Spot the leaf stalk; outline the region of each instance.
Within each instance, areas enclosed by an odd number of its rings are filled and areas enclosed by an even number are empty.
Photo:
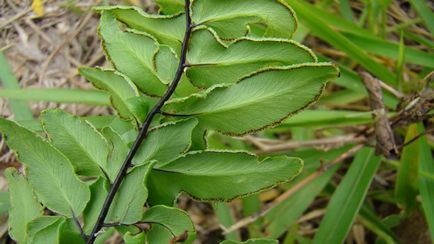
[[[139,147],[147,135],[151,123],[155,115],[158,114],[165,103],[171,96],[174,92],[181,79],[181,77],[186,66],[186,56],[189,42],[192,30],[195,27],[191,24],[190,7],[190,0],[185,0],[186,29],[181,50],[180,59],[175,76],[173,80],[164,94],[148,114],[133,145],[130,150],[115,180],[112,185],[101,210],[96,223],[87,241],[87,244],[93,244],[99,232],[104,226],[104,222],[114,198],[122,182],[127,174],[128,169],[132,164],[132,160],[137,152]]]

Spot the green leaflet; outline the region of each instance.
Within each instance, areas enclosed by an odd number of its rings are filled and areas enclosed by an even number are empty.
[[[174,93],[173,97],[183,97],[188,96],[192,94],[200,91],[202,89],[200,89],[192,84],[191,84],[190,80],[186,77],[185,73],[184,73],[181,78],[181,80]]]
[[[156,0],[155,2],[159,5],[160,9],[160,13],[161,12],[164,14],[173,14],[184,11],[184,1],[182,0]]]
[[[99,33],[103,41],[104,49],[109,59],[117,70],[130,78],[137,86],[140,90],[149,95],[157,96],[162,95],[165,91],[167,82],[161,81],[154,69],[153,58],[159,49],[159,45],[153,37],[146,34],[131,31],[127,32],[122,31],[115,18],[115,15],[109,11],[103,11],[101,15]]]
[[[141,232],[137,234],[134,234],[130,232],[127,232],[127,233],[123,235],[123,239],[125,242],[125,244],[141,244],[146,243],[146,236],[145,232]]]
[[[76,222],[75,223],[74,219],[68,218],[65,222],[61,224],[60,228],[59,243],[61,244],[66,243],[81,244],[85,244],[84,240],[83,240]]]
[[[259,239],[251,239],[244,242],[235,241],[231,240],[226,240],[219,243],[221,244],[278,244],[279,242],[277,240],[261,238],[257,238]]]
[[[130,171],[122,183],[114,199],[109,212],[106,219],[110,222],[115,223],[132,224],[139,221],[144,211],[144,206],[148,197],[148,191],[145,185],[148,175],[150,171],[154,164],[149,164],[136,167]]]
[[[307,63],[305,64],[282,67],[275,67],[261,70],[250,75],[230,87],[213,87],[202,93],[194,94],[186,98],[168,100],[163,110],[170,114],[194,116],[198,118],[200,123],[208,128],[217,130],[224,133],[239,135],[256,131],[278,123],[284,119],[306,107],[317,100],[321,93],[326,81],[334,78],[339,74],[336,67],[327,63]]]
[[[131,121],[124,120],[116,116],[113,116],[111,121],[106,121],[109,123],[97,124],[101,127],[98,128],[110,127],[111,128],[121,136],[123,140],[127,139],[123,137],[127,135],[128,134],[137,134],[137,125],[133,123],[131,123]]]
[[[106,167],[104,169],[111,182],[115,182],[114,181],[123,163],[129,152],[129,148],[127,144],[122,140],[121,136],[110,127],[106,127],[101,131],[107,140],[109,144],[110,150],[108,159]]]
[[[211,29],[201,28],[193,32],[190,43],[190,47],[187,59],[189,66],[186,73],[187,76],[196,87],[207,88],[213,85],[223,83],[235,83],[243,77],[261,68],[273,66],[284,66],[299,63],[316,62],[317,60],[314,54],[307,48],[293,41],[284,39],[248,38],[249,37],[240,38],[232,42],[228,45],[222,43],[218,36]]]
[[[259,162],[256,156],[243,152],[217,151],[200,151],[190,153],[162,166],[154,168],[150,173],[147,186],[150,190],[148,202],[152,205],[159,204],[172,205],[174,201],[180,192],[185,192],[194,198],[206,201],[216,200],[219,201],[227,201],[256,192],[270,188],[282,182],[287,181],[298,175],[302,168],[302,161],[297,158],[291,158],[284,156],[280,156],[267,158]]]
[[[73,219],[67,219],[62,216],[41,216],[34,219],[28,223],[27,227],[27,231],[28,238],[26,242],[19,242],[22,243],[40,244],[51,243],[56,244],[63,243],[85,244],[81,236],[77,225]]]
[[[108,191],[106,185],[107,181],[101,177],[94,182],[90,185],[91,199],[87,205],[83,213],[84,225],[83,229],[86,234],[90,234],[94,225],[96,222],[104,202],[106,195],[107,197]]]
[[[178,53],[180,52],[182,40],[184,36],[185,26],[185,14],[167,15],[160,15],[148,14],[141,9],[136,7],[126,6],[108,6],[106,7],[99,7],[93,8],[98,11],[109,12],[115,15],[116,19],[127,25],[129,27],[148,33],[154,37],[159,43],[167,45],[174,49]],[[184,11],[183,7],[184,3],[182,0],[182,11]]]
[[[159,225],[165,228],[168,232],[164,231],[163,233],[169,233],[170,239],[182,236],[188,238],[182,243],[192,243],[196,236],[195,228],[190,218],[187,213],[182,210],[172,207],[162,205],[158,205],[152,207],[145,212],[141,221],[139,222],[149,223],[153,225]]]
[[[42,216],[35,219],[28,224],[28,234],[29,236],[28,243],[37,244],[42,244],[51,243],[55,244],[59,243],[60,235],[62,226],[65,222],[65,218],[60,216]]]
[[[261,0],[253,2],[248,0],[234,0],[230,1],[206,0],[196,0],[192,2],[192,18],[193,24],[206,26],[212,28],[221,38],[226,40],[239,38],[246,35],[285,38],[290,38],[297,28],[297,21],[294,13],[290,7],[282,1],[278,0]],[[124,23],[131,28],[146,32],[156,38],[159,43],[168,45],[172,48],[179,54],[182,40],[184,35],[185,21],[183,1],[159,1],[162,11],[167,14],[175,14],[173,15],[153,15],[146,13],[139,9],[134,7],[119,6],[107,7],[100,7],[94,8],[98,11],[108,11],[114,14],[118,20]]]
[[[99,235],[98,236],[96,240],[95,239],[95,244],[106,244],[109,239],[116,233],[116,229],[114,228],[106,228],[105,232],[104,232]]]
[[[9,199],[10,205],[8,222],[9,228],[9,234],[13,239],[19,243],[26,243],[27,235],[27,224],[32,220],[43,215],[43,209],[34,196],[33,191],[24,177],[20,175],[16,169],[12,168],[8,168],[4,173],[7,179],[9,188]]]
[[[191,2],[192,19],[193,23],[197,25],[203,24],[214,29],[222,39],[235,39],[242,36],[249,35],[272,37],[290,38],[297,28],[297,21],[293,11],[285,2],[278,0],[257,0],[253,1],[249,0],[233,0],[229,1],[213,0],[195,0]]]
[[[135,165],[140,165],[148,163],[152,160],[156,160],[160,163],[166,163],[171,161],[188,150],[192,142],[191,141],[192,132],[198,123],[196,119],[187,119],[189,120],[184,120],[173,123],[173,122],[166,123],[152,129],[149,133],[147,137],[140,146],[133,160]]]
[[[191,145],[190,150],[204,150],[208,148],[207,133],[208,135],[207,129],[199,125],[193,129],[191,137]]]
[[[81,182],[74,172],[71,162],[58,150],[49,143],[30,131],[9,120],[0,119],[0,130],[6,138],[8,146],[17,153],[19,159],[26,167],[28,179],[40,201],[48,208],[58,213],[72,218],[73,212],[77,217],[81,214],[90,198],[90,192],[85,183]]]
[[[347,234],[351,227],[359,210],[362,205],[371,182],[381,162],[381,158],[374,155],[374,149],[370,148],[364,148],[356,154],[355,158],[348,171],[333,195],[328,205],[326,214],[323,219],[317,232],[314,239],[314,243],[343,243]]]
[[[143,121],[146,116],[148,108],[146,103],[140,95],[135,85],[125,76],[114,70],[106,70],[99,68],[89,68],[83,67],[79,69],[79,73],[91,82],[96,87],[109,93],[111,97],[111,103],[121,117],[127,119],[135,118],[139,121]]]
[[[9,194],[9,192],[1,191],[0,192],[0,216],[2,216],[9,211],[10,207]]]
[[[90,123],[59,109],[50,109],[43,112],[40,118],[44,129],[48,134],[52,144],[64,154],[71,162],[77,174],[89,176],[99,175],[101,172],[99,168],[100,166],[104,171],[107,167],[107,161],[109,150],[107,141],[100,132],[97,131]]]
[[[173,236],[169,230],[164,227],[160,225],[152,225],[151,229],[147,232],[147,240],[149,244],[154,243],[171,243]]]
[[[168,84],[174,79],[175,75],[178,65],[179,61],[176,54],[174,52],[170,47],[161,45],[159,51],[154,57],[154,70],[156,70],[157,74],[160,78],[163,83]]]

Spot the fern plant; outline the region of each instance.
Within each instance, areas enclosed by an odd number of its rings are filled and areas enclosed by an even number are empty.
[[[80,73],[96,87],[110,94],[116,116],[89,121],[57,109],[44,111],[40,118],[42,129],[37,131],[26,128],[13,121],[0,119],[0,130],[24,166],[24,174],[18,173],[16,169],[7,169],[6,174],[10,188],[9,235],[19,243],[101,243],[115,232],[121,233],[125,243],[191,243],[195,238],[195,229],[187,213],[175,207],[177,197],[183,192],[200,201],[227,201],[273,187],[298,175],[302,169],[302,159],[283,156],[260,158],[245,151],[219,151],[206,149],[206,133],[211,130],[230,135],[244,135],[272,126],[316,101],[324,88],[326,81],[339,75],[337,69],[331,63],[319,63],[316,57],[309,49],[290,39],[297,26],[295,14],[288,5],[278,0],[236,0],[230,1],[208,0],[184,1],[158,1],[162,10],[159,15],[149,14],[135,7],[115,6],[95,8],[101,15],[99,32],[106,55],[113,68],[81,68]],[[261,240],[265,243],[276,243],[271,240]],[[143,228],[144,222],[151,227]]]

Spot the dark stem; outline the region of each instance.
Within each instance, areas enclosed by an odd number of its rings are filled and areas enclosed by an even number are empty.
[[[82,227],[80,222],[74,212],[74,211],[71,210],[73,220],[77,226],[79,230],[81,236],[84,241],[88,240],[87,239],[87,237]]]
[[[104,225],[104,222],[110,208],[112,202],[121,184],[127,173],[128,169],[132,164],[132,160],[136,153],[140,145],[147,135],[149,127],[155,115],[159,113],[164,104],[171,96],[174,92],[181,78],[185,67],[187,50],[192,28],[189,8],[190,4],[190,0],[185,0],[186,29],[184,39],[182,45],[179,64],[174,78],[164,95],[160,99],[158,103],[154,106],[147,116],[134,143],[127,156],[105,200],[100,213],[88,240],[87,239],[87,244],[93,244],[96,238],[98,233]]]

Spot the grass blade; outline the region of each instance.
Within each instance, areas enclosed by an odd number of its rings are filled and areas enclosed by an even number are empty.
[[[395,234],[391,231],[389,227],[382,222],[373,211],[366,206],[362,206],[359,213],[359,219],[362,224],[381,238],[387,243],[398,243],[398,240]]]
[[[417,42],[422,45],[424,45],[429,48],[434,49],[434,42],[422,36],[406,30],[404,30],[405,36],[410,39],[411,39],[416,42]]]
[[[371,53],[391,58],[395,60],[399,60],[400,56],[400,43],[395,43],[375,38],[351,34],[345,34],[343,35],[356,45],[365,50]],[[404,53],[406,58],[406,62],[432,68],[434,67],[434,54],[425,52],[413,48],[405,47]]]
[[[259,194],[256,194],[249,196],[242,199],[243,212],[243,216],[245,217],[253,215],[261,211],[261,199]],[[247,226],[248,231],[249,233],[249,237],[254,238],[258,238],[262,236],[263,235],[261,230],[262,230],[261,220],[259,219]]]
[[[0,51],[0,78],[5,88],[14,89],[20,89],[19,83],[12,71],[10,66],[4,54]],[[9,100],[11,109],[14,115],[15,115],[15,119],[24,120],[28,120],[33,118],[33,114],[24,101],[21,101],[14,99]]]
[[[274,206],[264,217],[263,225],[265,226],[265,232],[269,234],[270,237],[277,238],[290,228],[297,220],[309,207],[312,202],[327,184],[340,166],[336,166],[321,174],[320,176],[304,186],[298,191],[290,197]],[[333,149],[327,152],[323,152],[315,149],[311,149],[303,150],[289,154],[290,156],[303,158],[305,162],[305,166],[301,175],[296,178],[293,182],[281,186],[282,188],[287,190],[299,183],[316,171],[321,167],[320,160],[330,161],[337,157],[349,149],[349,147],[344,147],[337,149]]]
[[[432,239],[434,240],[434,184],[434,178],[431,177],[434,175],[434,161],[429,144],[428,144],[426,136],[422,136],[415,143],[419,144],[420,155],[419,170],[419,184],[420,196],[422,200],[422,207],[424,211],[425,217],[427,221]],[[418,132],[421,133],[424,131],[423,125],[419,123],[418,128]]]
[[[431,9],[428,5],[428,2],[430,1],[418,0],[410,0],[411,5],[414,7],[420,16],[424,21],[426,26],[433,35],[434,33],[434,15]]]
[[[401,157],[400,167],[398,168],[397,177],[395,185],[395,193],[396,199],[398,203],[407,213],[416,207],[416,197],[418,193],[418,165],[420,161],[420,152],[418,143],[414,142],[404,147]],[[417,124],[413,124],[408,127],[407,134],[405,140],[406,143],[416,137],[418,134]]]
[[[64,103],[79,103],[97,105],[110,105],[109,95],[103,92],[95,90],[68,89],[54,88],[41,88],[39,89],[35,88],[29,89],[0,89],[0,97],[5,97],[18,100],[25,101],[46,101]]]
[[[399,48],[399,43],[385,40],[375,35],[367,29],[364,29],[353,23],[335,14],[330,13],[324,10],[311,5],[307,4],[302,1],[297,1],[302,6],[309,11],[310,14],[320,20],[320,23],[315,24],[332,27],[331,35],[337,34],[337,30],[341,33],[351,42],[360,48],[374,54],[391,58],[395,60],[399,58],[398,52]],[[424,52],[414,48],[406,48],[405,53],[407,62],[421,65],[423,66],[434,67],[434,55],[428,52]],[[298,9],[294,7],[294,9],[298,11]]]
[[[213,204],[213,206],[217,219],[218,217],[219,223],[223,226],[228,227],[234,224],[235,223],[235,219],[232,210],[229,205],[230,204],[222,202],[218,202]],[[240,240],[239,235],[238,237],[238,232],[231,232],[225,236],[227,240]]]
[[[375,156],[374,155],[374,149],[370,148],[363,148],[356,156],[347,173],[333,195],[328,205],[328,208],[326,214],[321,223],[318,231],[314,239],[314,243],[343,243],[347,234],[348,233],[361,206],[371,182],[380,164],[380,158]]]
[[[346,19],[350,21],[354,21],[354,19],[351,7],[348,0],[341,0],[340,3],[340,11],[342,16]]]
[[[312,6],[297,0],[286,0],[294,9],[302,21],[312,32],[312,34],[319,37],[336,48],[344,52],[361,65],[380,79],[392,85],[396,85],[396,75],[388,70],[388,69],[371,58],[366,52],[343,35],[329,27],[321,18],[311,12]]]
[[[315,198],[322,190],[329,181],[336,171],[338,167],[334,167],[323,174],[311,182],[307,184],[289,198],[275,206],[272,210],[268,212],[265,218],[266,233],[270,234],[270,237],[277,238],[284,233],[287,229],[291,227],[309,206]]]
[[[360,77],[357,73],[346,67],[342,65],[338,65],[340,72],[340,77],[332,81],[332,82],[348,89],[352,91],[352,95],[347,94],[348,96],[342,94],[337,96],[342,98],[341,101],[346,104],[352,101],[361,99],[366,98],[368,94],[364,85]],[[395,107],[399,104],[399,100],[394,96],[387,91],[383,89],[384,99],[385,105],[389,108],[395,109]],[[318,55],[320,61],[331,62],[336,62],[333,60],[331,60],[320,55]],[[331,96],[335,96],[336,93],[339,94],[339,92],[334,92]],[[344,91],[345,93],[350,91]],[[322,100],[324,100],[324,96]]]
[[[406,59],[405,54],[406,47],[404,41],[404,34],[402,31],[400,37],[399,53],[399,57],[397,61],[396,62],[396,66],[397,80],[398,84],[402,84],[402,82],[404,78],[405,60]]]

